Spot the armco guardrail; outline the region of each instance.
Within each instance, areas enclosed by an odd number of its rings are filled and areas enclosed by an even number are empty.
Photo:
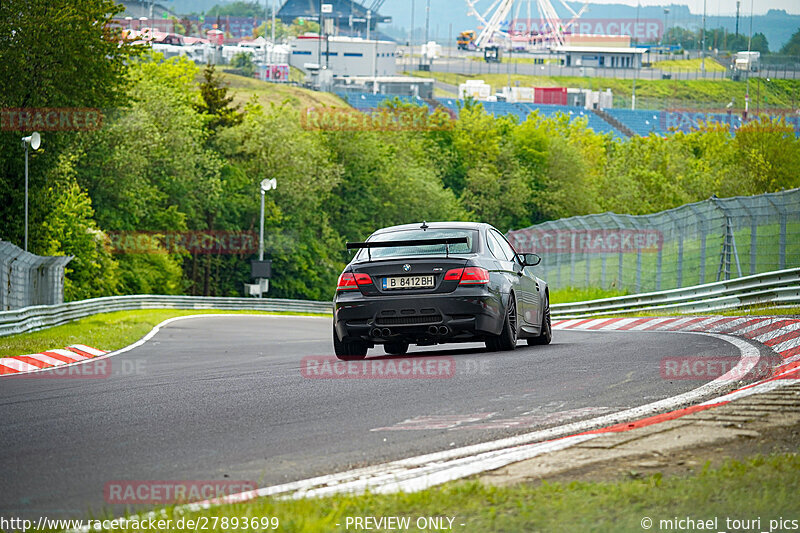
[[[800,304],[800,267],[679,289],[588,301],[551,305],[551,311],[554,318],[575,318],[641,312],[707,312],[761,304],[779,305]],[[332,313],[331,302],[278,299],[145,295],[130,295],[98,298],[47,306],[34,306],[16,310],[0,312],[0,336],[39,330],[95,314],[114,311],[142,309],[204,309],[282,311],[318,313]]]
[[[565,318],[586,318],[594,316],[614,315],[637,312],[708,312],[764,304],[776,306],[800,304],[800,267],[677,289],[580,302],[553,304],[551,308],[552,317]]]
[[[39,330],[95,314],[114,311],[145,309],[160,309],[164,308],[187,309],[251,310],[268,311],[285,311],[315,313],[332,313],[332,304],[327,302],[281,299],[242,298],[148,295],[131,295],[99,298],[45,306],[33,306],[15,310],[0,312],[0,336]]]

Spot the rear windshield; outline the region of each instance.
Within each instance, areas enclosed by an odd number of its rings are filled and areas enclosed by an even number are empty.
[[[367,242],[377,242],[450,238],[466,237],[469,242],[447,245],[401,246],[403,247],[373,248],[370,252],[372,259],[430,255],[445,255],[449,246],[449,254],[465,254],[474,252],[477,231],[473,230],[451,229],[430,229],[426,230],[418,229],[403,230],[378,234],[370,237]],[[368,254],[367,249],[361,249],[357,256],[358,260],[367,260]]]

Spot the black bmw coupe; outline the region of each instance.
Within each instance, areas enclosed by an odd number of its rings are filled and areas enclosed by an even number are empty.
[[[552,336],[548,288],[546,282],[534,275],[529,268],[539,264],[540,258],[535,254],[518,254],[498,230],[488,224],[456,222],[423,223],[380,228],[364,242],[346,244],[348,248],[358,250],[339,278],[334,299],[334,320],[333,339],[335,354],[343,360],[364,359],[369,348],[381,343],[388,354],[399,355],[406,353],[411,343],[422,346],[444,343],[484,341],[490,351],[515,349],[518,338],[526,339],[528,344],[549,344]]]

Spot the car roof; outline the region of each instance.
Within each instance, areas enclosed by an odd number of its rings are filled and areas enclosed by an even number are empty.
[[[453,222],[425,222],[429,229],[460,229],[481,230],[494,227],[486,223],[451,221]],[[423,222],[414,223],[394,226],[379,229],[374,232],[373,235],[402,230],[421,229]]]

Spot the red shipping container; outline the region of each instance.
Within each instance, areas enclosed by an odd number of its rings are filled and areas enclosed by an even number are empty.
[[[534,103],[540,104],[544,104],[567,105],[567,88],[563,87],[534,87]]]

